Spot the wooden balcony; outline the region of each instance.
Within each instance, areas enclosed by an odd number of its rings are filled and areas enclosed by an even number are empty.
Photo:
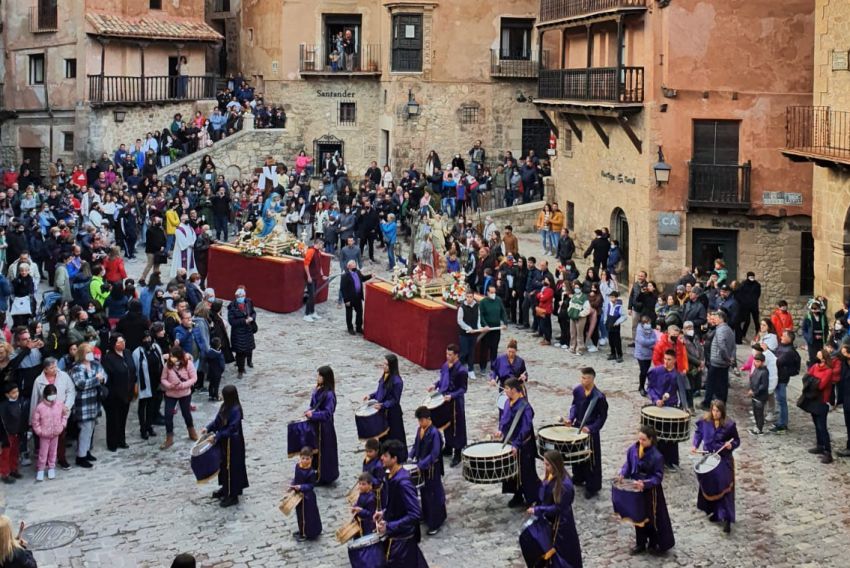
[[[689,162],[689,187],[688,204],[690,209],[698,208],[709,209],[736,210],[749,210],[751,206],[750,198],[751,174],[752,167],[750,161],[743,165],[697,164]]]
[[[552,26],[585,20],[620,14],[637,13],[644,13],[647,9],[647,0],[541,0],[538,26]]]
[[[644,67],[611,67],[609,68],[599,68],[540,70],[539,75],[537,104],[577,106],[636,107],[641,108],[644,100]]]
[[[30,9],[30,33],[52,33],[58,31],[58,6],[56,2],[44,1],[38,1]]]
[[[497,49],[491,49],[490,64],[490,76],[494,78],[504,78],[537,79],[541,68],[541,64],[536,53],[531,55],[517,54],[510,54],[504,53]],[[545,67],[548,57],[549,51],[543,51],[543,67]]]
[[[214,76],[153,76],[145,77],[88,75],[88,90],[90,104],[94,106],[119,105],[137,105],[188,100],[211,99],[216,96],[216,80]]]
[[[380,77],[382,65],[381,60],[381,44],[360,45],[358,51],[350,56],[350,61],[345,57],[340,57],[335,67],[331,60],[326,45],[317,45],[301,44],[299,51],[299,71],[302,77],[308,77],[312,76],[325,77],[341,76],[346,78],[359,76],[366,77]]]
[[[819,166],[844,169],[850,168],[850,112],[842,111],[833,111],[830,107],[818,106],[793,106],[786,109],[786,144],[782,151],[783,155],[794,161],[801,162],[812,162]]]

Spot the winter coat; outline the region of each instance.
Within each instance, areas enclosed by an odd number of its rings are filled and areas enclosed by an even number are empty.
[[[33,431],[42,439],[49,439],[58,437],[65,429],[67,422],[64,403],[58,399],[51,404],[45,400],[38,404],[33,414],[32,425]]]
[[[656,333],[651,327],[648,329],[644,329],[641,323],[636,327],[635,342],[635,347],[634,356],[636,360],[650,361],[652,360],[654,347],[658,339]]]
[[[253,333],[250,324],[246,322],[246,318],[250,316],[256,321],[256,313],[252,301],[246,297],[241,309],[239,303],[235,301],[231,302],[228,307],[228,322],[231,327],[231,346],[234,352],[239,353],[245,353],[253,351],[256,347]]]
[[[57,389],[57,402],[63,402],[65,406],[69,409],[74,407],[76,396],[76,390],[74,383],[69,374],[61,370],[57,370],[57,374],[53,383]],[[32,391],[32,395],[30,403],[31,422],[36,408],[43,398],[43,393],[44,389],[49,383],[43,372],[35,379]]]
[[[194,364],[190,355],[186,355],[187,359],[185,367],[171,367],[165,366],[163,369],[160,384],[165,396],[169,398],[179,399],[190,395],[193,387],[197,380],[197,375]]]

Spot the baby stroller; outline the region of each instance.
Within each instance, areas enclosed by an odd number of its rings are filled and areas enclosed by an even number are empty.
[[[36,321],[42,322],[42,323],[46,321],[45,316],[56,303],[62,301],[62,294],[54,289],[43,292],[41,301],[38,306],[36,312]]]

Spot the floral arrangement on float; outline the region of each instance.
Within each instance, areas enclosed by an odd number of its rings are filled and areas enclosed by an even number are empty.
[[[286,250],[285,254],[295,257],[302,258],[306,255],[307,245],[302,241],[298,240],[290,243],[290,244]]]
[[[405,267],[401,266],[396,266],[393,275],[393,286],[391,293],[394,299],[399,300],[412,299],[420,296],[420,290],[417,284],[415,270],[413,276],[407,276]]]
[[[255,257],[263,256],[263,243],[257,238],[252,238],[245,241],[240,241],[239,247],[241,252],[244,256]]]
[[[443,290],[442,296],[445,302],[455,305],[460,305],[464,300],[467,289],[467,285],[462,272],[452,272],[450,278],[448,287]]]

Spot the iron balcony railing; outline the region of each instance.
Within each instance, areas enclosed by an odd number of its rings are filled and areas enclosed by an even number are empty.
[[[46,33],[58,31],[58,5],[56,1],[46,0],[36,1],[34,5],[30,8],[30,29],[31,33]]]
[[[640,67],[602,68],[539,70],[538,99],[574,100],[583,101],[598,101],[616,103],[642,103],[644,99],[644,68]]]
[[[830,107],[820,106],[793,106],[786,109],[786,149],[828,158],[850,159],[850,112],[842,111],[833,111]]]
[[[544,23],[573,18],[578,18],[602,12],[608,12],[630,8],[645,8],[648,0],[541,0],[539,23]]]
[[[728,165],[689,163],[689,206],[722,209],[741,209],[745,210],[750,208],[751,161],[742,165],[732,164]]]
[[[537,53],[513,53],[491,48],[490,59],[490,73],[491,77],[513,78],[528,78],[533,79],[538,78],[541,67],[545,67],[548,61],[549,51],[543,51],[543,65],[539,60]]]
[[[336,54],[335,51],[328,52],[326,44],[318,45],[301,44],[299,51],[299,72],[310,74],[323,74],[332,75],[338,73],[345,74],[354,73],[379,75],[381,71],[381,44],[360,45],[355,53],[349,55],[343,54]]]
[[[214,98],[216,93],[216,80],[214,76],[151,76],[145,77],[88,75],[89,101],[93,104],[136,104],[182,100],[194,100]]]

